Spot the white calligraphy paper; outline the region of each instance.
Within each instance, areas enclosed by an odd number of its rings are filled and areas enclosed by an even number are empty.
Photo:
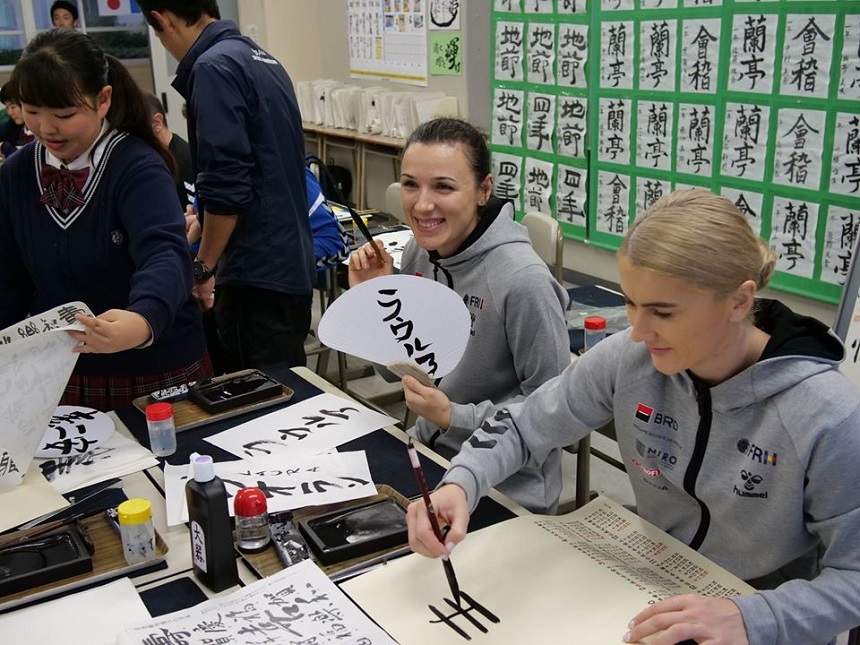
[[[460,30],[460,20],[461,4],[460,0],[428,0],[429,23],[428,28],[431,30]],[[407,2],[403,3],[408,6]]]
[[[21,483],[13,488],[0,491],[0,532],[16,527],[37,517],[69,506],[69,502],[58,493],[44,478],[35,463],[32,462]]]
[[[807,278],[812,278],[815,258],[815,244],[819,204],[780,197],[774,197],[772,220],[772,228],[770,244],[777,256],[776,270]]]
[[[823,157],[823,141],[826,112],[817,110],[784,108],[779,110],[774,163],[773,183],[818,190],[821,176],[821,161]]]
[[[587,4],[586,5],[586,0],[557,0],[557,12],[560,14],[565,13],[572,14],[585,12]]]
[[[678,0],[640,0],[640,9],[673,9],[678,7]]]
[[[84,328],[74,318],[76,313],[92,314],[84,303],[72,302],[52,309],[27,319],[0,331],[0,490],[8,489],[19,484],[28,468],[51,417],[55,410],[77,361],[78,354],[71,351],[77,343],[63,330]]]
[[[837,206],[831,205],[828,210],[824,244],[824,255],[822,261],[821,280],[833,284],[843,286],[848,279],[850,266],[858,231],[858,223],[860,223],[860,209],[849,209]]]
[[[566,87],[576,87],[583,88],[587,87],[587,80],[585,70],[588,48],[588,26],[571,23],[560,23],[558,39],[558,85]]]
[[[158,461],[151,452],[136,441],[115,432],[107,441],[82,453],[74,454],[52,458],[34,460],[51,485],[61,494],[114,478],[120,477],[158,465]]]
[[[860,189],[860,118],[857,114],[837,113],[834,142],[834,149],[831,173],[830,191],[846,195],[857,196]]]
[[[521,11],[521,4],[522,0],[494,0],[494,9],[498,12],[509,12],[517,13]]]
[[[639,217],[656,201],[671,191],[669,182],[659,179],[644,177],[637,177],[636,184],[636,209],[635,218]]]
[[[576,158],[585,158],[585,150],[587,127],[587,101],[584,97],[564,96],[558,96],[558,122],[556,132],[558,154]]]
[[[710,177],[712,173],[714,117],[714,107],[707,105],[681,104],[679,112],[679,123],[677,143],[677,171],[706,177]]]
[[[860,99],[860,14],[846,14],[843,32],[843,44],[840,67],[840,81],[838,93],[838,97],[842,99]]]
[[[778,20],[778,14],[739,14],[734,16],[731,46],[731,62],[729,74],[729,90],[770,94],[773,86],[774,67]]]
[[[454,369],[462,356],[470,335],[471,321],[469,313],[460,296],[446,285],[432,280],[416,276],[399,274],[375,278],[350,289],[334,301],[326,310],[318,326],[318,338],[328,347],[351,354],[382,365],[407,362],[415,363],[433,379],[444,376]]]
[[[676,51],[677,20],[658,20],[640,22],[639,44],[640,52],[639,85],[640,89],[663,91],[675,91]]]
[[[246,487],[260,487],[267,499],[268,513],[292,510],[299,508],[340,502],[374,495],[378,492],[372,480],[365,452],[358,451],[315,455],[281,455],[214,463],[215,474],[223,481],[227,492],[229,514],[235,515],[232,499],[237,491]],[[165,465],[164,473],[167,520],[168,527],[189,521],[185,493],[186,484],[193,476],[188,465]]]
[[[555,55],[555,25],[548,23],[529,23],[528,32],[528,73],[527,78],[529,83],[545,84],[554,85],[555,81],[554,67]]]
[[[555,123],[555,107],[556,99],[555,95],[530,92],[528,98],[527,147],[532,150],[553,153],[552,139]]]
[[[521,191],[523,158],[518,156],[493,151],[492,155],[493,177],[494,175],[493,192],[494,196],[504,199],[513,200],[516,211],[522,211],[522,196]]]
[[[719,43],[721,28],[721,19],[703,19],[701,20],[684,20],[682,26],[682,67],[681,90],[685,92],[704,93],[716,93],[717,87],[719,52]]]
[[[726,187],[722,187],[721,194],[731,201],[740,211],[747,221],[755,236],[761,236],[762,230],[762,220],[763,194],[746,190],[742,190]]]
[[[601,9],[604,11],[625,11],[634,9],[634,5],[633,0],[601,0]]]
[[[625,165],[630,163],[631,101],[627,99],[601,98],[599,106],[599,144],[599,160]]]
[[[118,645],[151,645],[158,643],[197,645],[215,644],[225,637],[230,645],[260,645],[260,634],[274,636],[279,643],[331,643],[340,642],[358,645],[397,645],[394,641],[378,627],[310,560],[305,560],[223,597],[215,598],[187,609],[160,617],[140,626],[123,631],[118,640]]]
[[[553,163],[527,157],[525,163],[525,205],[526,211],[539,211],[545,214],[551,215],[550,200],[552,196],[552,185]]]
[[[93,448],[103,444],[113,435],[115,428],[114,421],[106,414],[95,409],[76,406],[58,406],[50,420],[35,456],[41,458],[65,457],[84,453]]]
[[[496,145],[505,145],[517,147],[522,146],[524,110],[524,92],[520,90],[505,89],[497,87],[494,89],[493,106],[493,116],[491,142]]]
[[[524,9],[526,13],[552,13],[553,9],[553,0],[524,0]]]
[[[684,6],[687,7],[714,6],[722,6],[722,0],[684,0]]]
[[[671,103],[644,101],[639,101],[637,107],[637,166],[651,169],[670,170],[671,164],[671,144],[673,129],[673,107]]]
[[[618,235],[624,235],[627,231],[629,220],[629,199],[631,178],[629,176],[610,172],[600,171],[598,175],[597,214],[597,231]]]
[[[782,78],[780,94],[789,95],[827,98],[832,57],[835,15],[789,14],[786,19],[784,50],[782,60]]]
[[[500,21],[496,23],[495,54],[495,76],[496,80],[520,81],[524,79],[523,69],[524,59],[524,24],[520,22],[510,22]]]
[[[611,88],[632,89],[633,83],[633,55],[634,41],[633,22],[602,22],[601,27],[600,56],[600,87]]]
[[[587,169],[562,164],[558,164],[557,168],[556,191],[556,206],[557,218],[561,221],[565,221],[578,226],[586,226]]]
[[[727,103],[721,166],[721,175],[763,181],[766,157],[770,107],[762,105]]]

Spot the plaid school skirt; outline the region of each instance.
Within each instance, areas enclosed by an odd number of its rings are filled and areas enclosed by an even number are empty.
[[[132,376],[72,375],[59,404],[89,407],[106,412],[130,405],[134,399],[151,393],[157,390],[207,378],[212,376],[213,371],[209,355],[205,354],[201,359],[183,368],[161,374]]]

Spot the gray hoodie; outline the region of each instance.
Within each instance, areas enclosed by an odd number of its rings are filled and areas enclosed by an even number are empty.
[[[472,509],[489,488],[525,463],[538,462],[558,446],[569,444],[614,418],[620,451],[632,484],[639,514],[760,590],[757,594],[733,599],[742,613],[750,645],[811,645],[824,643],[860,623],[860,398],[857,389],[836,369],[845,352],[837,339],[819,321],[795,315],[777,301],[760,301],[756,324],[772,336],[760,361],[719,385],[709,387],[689,373],[667,376],[656,371],[643,344],[632,342],[628,330],[603,340],[567,370],[524,401],[499,411],[474,434],[476,440],[456,457],[443,481],[463,486]]]
[[[447,457],[455,455],[461,445],[494,409],[494,405],[521,398],[560,373],[570,362],[569,342],[564,315],[568,296],[532,248],[525,228],[512,219],[512,203],[493,199],[483,211],[478,228],[469,236],[459,251],[450,257],[440,258],[436,252],[428,253],[411,240],[403,253],[401,273],[421,275],[447,285],[461,296],[471,315],[471,335],[462,359],[453,371],[441,379],[438,386],[453,401],[450,427],[445,431],[421,417],[409,433]],[[498,486],[501,490],[527,508],[536,512],[554,512],[561,490],[560,450],[546,451],[540,460],[530,460]]]

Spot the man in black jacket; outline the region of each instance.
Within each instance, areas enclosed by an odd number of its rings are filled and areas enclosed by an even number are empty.
[[[215,283],[219,294],[215,309],[217,328],[229,354],[228,369],[281,364],[305,364],[304,341],[310,326],[310,311],[314,273],[313,245],[307,214],[303,161],[303,135],[300,114],[291,80],[279,62],[239,32],[234,23],[221,20],[215,0],[139,0],[139,6],[165,48],[179,61],[174,87],[187,101],[190,142],[204,232],[195,265],[195,294],[204,309],[213,307]]]

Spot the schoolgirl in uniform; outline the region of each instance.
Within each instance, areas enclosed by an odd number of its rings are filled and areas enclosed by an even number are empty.
[[[11,81],[14,95],[22,104],[24,120],[37,139],[7,160],[0,169],[0,288],[0,328],[68,301],[83,300],[97,316],[93,318],[78,317],[87,330],[73,334],[81,355],[62,401],[107,410],[127,404],[134,398],[160,388],[208,376],[209,370],[197,306],[191,299],[191,262],[185,239],[185,223],[171,176],[172,158],[153,136],[142,94],[119,60],[105,54],[90,37],[72,30],[60,29],[40,34],[29,43],[14,70]]]

